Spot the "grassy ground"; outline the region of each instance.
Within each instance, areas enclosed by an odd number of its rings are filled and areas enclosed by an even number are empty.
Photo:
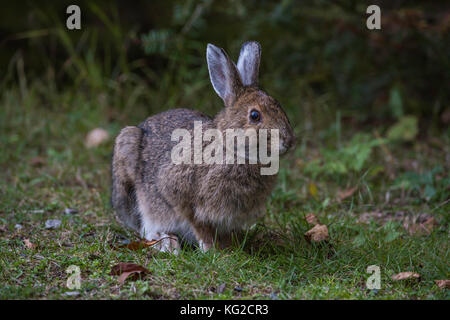
[[[98,148],[86,149],[83,142],[88,131],[96,127],[104,127],[114,137],[123,125],[137,123],[159,109],[167,107],[144,106],[129,93],[126,105],[119,99],[111,99],[109,94],[87,94],[81,89],[63,93],[42,94],[53,89],[37,83],[28,88],[4,90],[0,105],[0,257],[0,298],[75,299],[159,299],[163,298],[212,299],[348,299],[360,298],[379,299],[449,299],[448,289],[439,289],[433,280],[449,278],[448,235],[450,138],[448,133],[432,138],[419,138],[415,142],[377,145],[373,127],[363,127],[370,140],[359,144],[351,138],[362,130],[340,120],[322,123],[312,121],[313,126],[306,129],[304,120],[293,119],[301,141],[296,151],[283,161],[277,186],[267,204],[267,216],[246,233],[245,241],[228,250],[203,253],[192,247],[187,247],[177,256],[154,252],[149,247],[139,251],[115,248],[125,240],[133,241],[138,238],[117,224],[109,205],[112,138]],[[119,285],[116,276],[109,275],[112,266],[120,262],[133,262],[148,268],[152,272],[143,279]],[[329,228],[329,244],[307,243],[303,234],[312,227],[304,220],[307,213],[313,213]],[[78,297],[66,296],[67,268],[71,265],[80,266],[82,279]],[[377,264],[381,269],[381,289],[373,291],[366,289],[366,267]],[[391,276],[401,271],[413,271],[421,274],[421,281],[392,282]],[[410,229],[432,216],[437,222],[430,233],[414,233]],[[61,219],[61,228],[51,230],[44,228],[47,219]],[[335,200],[339,191],[357,187],[354,194],[340,201]],[[368,147],[371,152],[367,158],[358,158]],[[30,249],[25,246],[25,238],[37,246]],[[65,208],[75,208],[79,213],[64,213]],[[335,167],[331,166],[338,160],[344,161]],[[362,166],[353,164],[360,160],[364,160]],[[358,151],[352,157],[352,148]]]

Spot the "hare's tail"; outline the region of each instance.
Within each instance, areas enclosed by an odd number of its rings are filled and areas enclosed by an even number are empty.
[[[138,166],[138,161],[142,136],[142,130],[137,127],[130,126],[122,129],[115,141],[114,152],[112,162],[112,186],[111,203],[120,221],[127,226],[139,232],[141,228],[141,219],[136,201],[136,181]]]

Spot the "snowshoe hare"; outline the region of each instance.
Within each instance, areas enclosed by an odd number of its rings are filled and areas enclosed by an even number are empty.
[[[295,137],[287,116],[278,102],[258,87],[258,79],[261,51],[260,44],[254,41],[243,43],[237,65],[228,56],[224,50],[208,43],[206,54],[210,78],[213,88],[224,102],[224,109],[213,118],[196,111],[185,109],[174,109],[150,117],[137,126],[124,127],[116,139],[112,163],[112,205],[120,221],[138,232],[148,240],[160,240],[155,246],[162,251],[176,252],[179,248],[178,236],[189,241],[196,241],[204,252],[217,243],[221,248],[230,244],[232,233],[252,224],[265,210],[265,201],[272,191],[277,175],[262,175],[260,169],[265,166],[261,162],[240,164],[236,163],[173,163],[171,152],[178,142],[172,140],[172,134],[176,128],[192,134],[194,130],[194,122],[201,122],[203,131],[213,129],[224,134],[229,129],[253,129],[258,133],[262,129],[277,130],[279,139],[277,155],[285,153],[294,145]],[[208,141],[201,141],[202,146],[206,146]]]

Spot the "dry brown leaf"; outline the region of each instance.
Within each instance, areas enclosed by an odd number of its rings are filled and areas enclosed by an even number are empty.
[[[296,164],[300,170],[302,170],[305,164],[305,162],[301,159],[297,159],[296,162]]]
[[[133,251],[141,250],[141,249],[152,246],[159,242],[161,240],[153,240],[151,241],[144,239],[143,240],[130,242],[131,243],[119,246],[119,248],[126,248]]]
[[[436,285],[440,288],[442,289],[447,288],[445,289],[450,289],[450,280],[435,280]]]
[[[396,274],[391,277],[394,281],[404,280],[413,279],[420,279],[420,275],[418,273],[410,272],[403,272]]]
[[[139,279],[141,277],[151,272],[147,269],[139,265],[132,263],[124,263],[122,262],[112,267],[110,274],[111,275],[119,275],[118,282],[121,284],[123,284],[127,278],[132,277],[129,279],[135,280]]]
[[[404,228],[408,231],[410,235],[429,235],[437,224],[436,219],[435,221],[434,217],[431,217],[421,223],[414,223],[409,225],[408,223],[404,223]]]
[[[311,229],[305,233],[305,239],[310,242],[317,242],[324,241],[328,240],[328,229],[326,225],[322,225],[318,224]]]
[[[344,190],[338,192],[337,199],[338,202],[342,202],[341,201],[350,197],[355,193],[358,188],[358,187],[355,186],[355,187]]]
[[[32,249],[36,248],[36,245],[32,243],[29,239],[24,239],[24,244],[28,249]]]
[[[311,182],[309,185],[309,191],[310,195],[316,199],[318,198],[318,189],[316,184]]]
[[[6,232],[9,230],[5,227],[7,226],[0,225],[0,232]]]
[[[30,165],[34,167],[40,167],[46,164],[46,159],[42,157],[38,156],[35,157],[33,157],[30,161]]]
[[[105,142],[109,139],[109,134],[105,129],[99,128],[97,128],[92,130],[87,134],[85,142],[86,147],[89,148],[96,147]]]
[[[318,219],[313,213],[309,213],[306,217],[306,220],[308,224],[315,225],[319,224],[319,220]]]

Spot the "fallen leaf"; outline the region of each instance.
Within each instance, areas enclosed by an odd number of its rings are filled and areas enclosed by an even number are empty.
[[[445,288],[450,289],[450,280],[435,280],[436,285],[440,288],[443,289]]]
[[[421,224],[427,231],[429,233],[431,233],[432,229],[436,226],[437,226],[437,223],[433,216],[431,217],[426,220],[426,221]]]
[[[421,223],[415,223],[409,224],[406,222],[404,222],[404,226],[407,231],[408,231],[410,235],[429,235],[437,224],[436,219],[435,221],[434,217],[431,217]]]
[[[25,245],[28,249],[32,249],[36,248],[36,245],[32,243],[29,239],[24,239],[24,243]]]
[[[352,196],[358,188],[359,187],[355,187],[340,191],[339,190],[337,197],[337,201],[340,202]]]
[[[319,220],[318,219],[313,213],[309,213],[306,217],[306,220],[308,224],[315,225],[319,224]]]
[[[33,157],[30,161],[30,165],[34,167],[40,167],[46,164],[46,159],[42,157],[38,156],[35,157]]]
[[[132,263],[124,263],[122,262],[112,267],[112,269],[110,273],[110,275],[119,275],[118,282],[121,284],[123,284],[127,278],[131,276],[131,280],[136,280],[140,277],[149,273],[151,272],[147,269],[139,265]]]
[[[143,239],[139,241],[135,241],[122,245],[120,245],[119,248],[126,248],[133,251],[141,250],[141,249],[152,246],[159,242],[161,240],[154,240],[150,241],[145,239]]]
[[[404,280],[413,279],[420,279],[420,275],[418,273],[410,272],[403,272],[396,274],[391,277],[394,281]]]
[[[6,232],[9,230],[5,227],[7,226],[0,225],[0,232]]]
[[[305,233],[305,239],[310,242],[317,242],[324,241],[328,240],[328,229],[326,225],[317,224],[311,229]]]
[[[310,183],[309,186],[309,192],[311,195],[312,196],[317,199],[318,194],[318,190],[316,184],[312,183]]]
[[[85,140],[85,144],[87,148],[91,148],[96,147],[105,142],[109,139],[109,134],[105,129],[99,128],[98,128],[91,130],[87,135]]]

